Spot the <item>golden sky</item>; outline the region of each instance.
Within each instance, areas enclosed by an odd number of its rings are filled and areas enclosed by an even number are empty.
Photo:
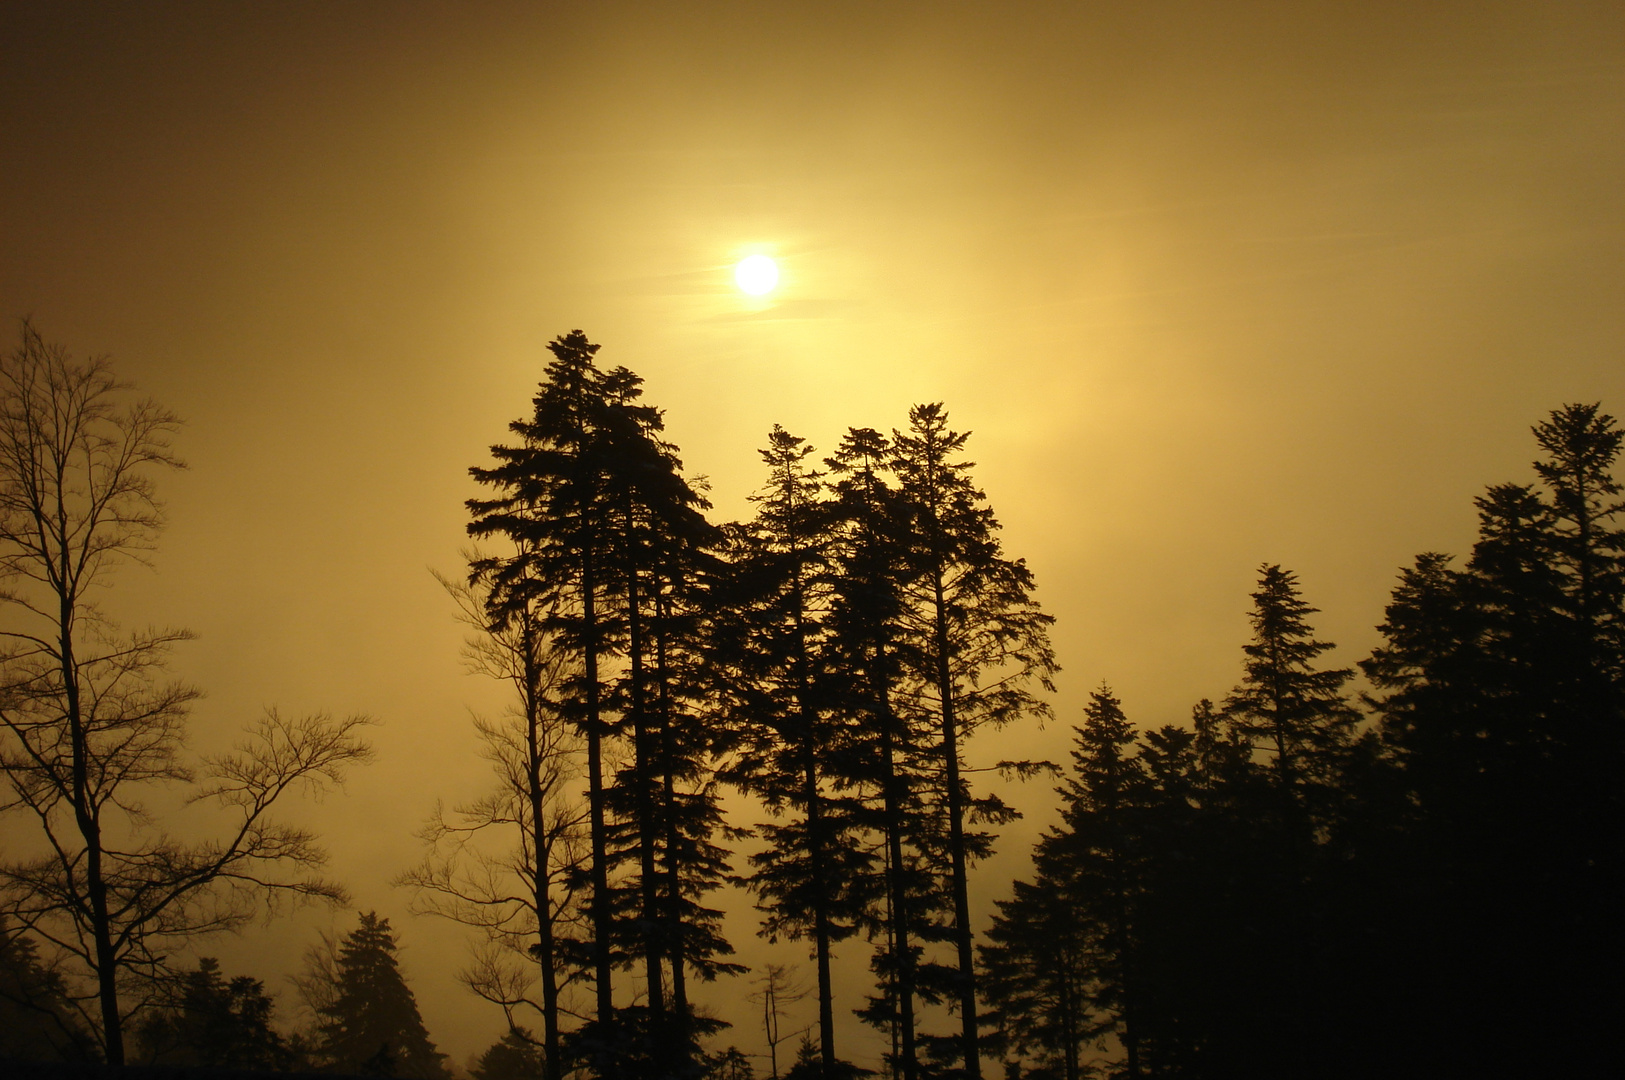
[[[691,470],[710,477],[718,520],[742,515],[760,477],[756,449],[775,422],[829,449],[846,426],[899,426],[912,402],[943,400],[971,445],[1011,553],[1028,559],[1057,625],[1060,724],[1019,738],[1060,759],[1087,690],[1107,678],[1140,724],[1179,722],[1197,697],[1221,697],[1237,679],[1248,592],[1261,561],[1295,568],[1342,663],[1364,655],[1396,568],[1424,549],[1465,550],[1474,531],[1471,497],[1491,482],[1529,478],[1530,425],[1567,400],[1625,407],[1625,8],[1615,2],[754,3],[731,4],[5,4],[0,20],[0,316],[31,315],[48,338],[114,357],[122,374],[184,415],[188,473],[162,479],[172,518],[155,571],[126,574],[112,604],[128,619],[193,627],[176,669],[209,690],[195,717],[195,744],[213,746],[265,705],[376,714],[379,761],[313,812],[358,903],[393,917],[433,1036],[460,1062],[497,1035],[501,1018],[452,983],[461,932],[405,915],[406,897],[386,882],[418,857],[411,830],[433,804],[477,795],[484,781],[466,711],[497,709],[500,696],[461,673],[453,610],[426,569],[457,570],[471,466],[527,406],[550,338],[578,326],[644,378]],[[326,916],[308,916],[214,951],[268,980]],[[1041,784],[1016,797],[1033,814],[973,880],[982,911],[1005,890],[1051,800]],[[768,303],[747,302],[731,281],[732,263],[757,250],[777,256],[785,278]],[[713,993],[742,1046],[756,1046],[738,982]],[[744,916],[730,930],[752,960],[766,957]]]

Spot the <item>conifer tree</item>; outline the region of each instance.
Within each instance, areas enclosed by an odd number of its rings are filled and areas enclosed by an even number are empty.
[[[765,933],[811,939],[816,967],[819,1017],[819,1065],[828,1079],[837,1064],[831,961],[833,945],[853,934],[865,898],[863,884],[872,874],[872,857],[851,840],[856,826],[854,797],[839,790],[843,716],[833,707],[827,636],[831,586],[831,528],[819,472],[808,465],[814,448],[776,425],[761,455],[769,470],[767,485],[752,498],[759,508],[753,521],[738,531],[729,591],[716,608],[715,654],[729,673],[725,681],[743,733],[730,777],[782,818],[763,827],[769,846],[751,859],[756,871],[748,881],[766,915]]]
[[[11,928],[5,918],[0,915],[0,1058],[19,1061],[90,1060],[93,1054],[94,1039],[76,1014],[61,972],[40,957],[38,946],[28,936]]]
[[[1098,1014],[1109,1015],[1109,1029],[1116,1032],[1125,1050],[1128,1077],[1140,1076],[1140,1033],[1138,1023],[1138,908],[1141,886],[1135,815],[1145,780],[1133,751],[1137,739],[1116,697],[1104,686],[1092,693],[1082,726],[1077,728],[1072,775],[1063,787],[1065,831],[1048,836],[1040,845],[1040,855],[1054,861],[1066,877],[1066,892],[1077,905],[1075,915],[1084,926],[1094,953],[1091,1002]]]
[[[273,1004],[260,981],[246,975],[225,980],[216,959],[204,957],[195,970],[185,973],[179,981],[177,998],[172,1005],[143,1020],[135,1028],[138,1060],[146,1064],[185,1065],[242,1070],[288,1071],[295,1063],[295,1056],[279,1032],[270,1025]]]
[[[533,1080],[547,1074],[549,1070],[541,1047],[536,1044],[529,1031],[521,1027],[514,1027],[505,1032],[499,1040],[480,1054],[470,1071],[473,1080]]]
[[[1417,897],[1409,918],[1388,931],[1408,963],[1415,1001],[1444,1003],[1429,1027],[1414,1024],[1394,1034],[1426,1068],[1446,1068],[1439,1040],[1470,1049],[1463,1061],[1478,1069],[1597,1069],[1610,1059],[1612,1019],[1625,1001],[1613,923],[1625,894],[1625,829],[1618,776],[1625,774],[1621,566],[1625,548],[1616,466],[1623,436],[1597,405],[1567,405],[1533,429],[1543,456],[1533,464],[1539,484],[1497,484],[1477,499],[1480,532],[1467,563],[1458,570],[1444,554],[1425,554],[1400,576],[1381,628],[1385,641],[1362,666],[1375,687],[1383,742],[1399,766],[1409,811],[1392,863]],[[1515,1024],[1546,1033],[1545,1041],[1490,1053],[1498,1033]]]
[[[1021,716],[1047,717],[1050,708],[1031,692],[1033,682],[1048,690],[1057,667],[1046,634],[1052,619],[1041,613],[1032,597],[1033,579],[1024,562],[1003,557],[994,514],[968,475],[973,463],[962,459],[969,433],[954,432],[940,403],[912,407],[908,432],[894,432],[891,456],[913,541],[909,549],[908,606],[913,632],[912,664],[925,706],[934,714],[939,737],[953,929],[958,967],[954,990],[961,1017],[961,1053],[967,1075],[979,1080],[975,978],[968,894],[968,863],[972,854],[990,854],[990,837],[966,834],[966,820],[972,810],[985,822],[1005,821],[1014,815],[995,796],[973,801],[963,775],[963,742],[981,725],[1002,726]]]
[[[1270,794],[1267,806],[1260,808],[1273,855],[1263,865],[1269,867],[1248,904],[1257,924],[1269,928],[1260,939],[1259,1015],[1267,1017],[1268,1033],[1258,1051],[1261,1071],[1289,1075],[1302,1070],[1313,1051],[1304,996],[1312,979],[1315,912],[1309,881],[1320,842],[1338,813],[1343,771],[1353,749],[1358,714],[1343,694],[1352,669],[1320,669],[1315,662],[1334,646],[1315,638],[1307,617],[1318,611],[1302,599],[1295,575],[1273,564],[1262,567],[1250,617],[1254,639],[1244,646],[1243,680],[1225,701],[1225,716],[1238,735],[1267,757]]]
[[[1082,1055],[1102,1031],[1092,1004],[1094,986],[1093,941],[1080,920],[1069,883],[1050,860],[1038,860],[1033,882],[1013,881],[1011,899],[995,901],[998,911],[977,950],[981,966],[981,994],[989,1006],[981,1020],[993,1029],[987,1039],[990,1049],[1017,1056],[1039,1067],[1025,1071],[1064,1080],[1083,1080],[1086,1074]]]
[[[619,815],[615,860],[627,866],[622,905],[631,917],[622,924],[627,951],[641,958],[646,985],[645,1027],[653,1067],[662,1072],[685,1069],[694,1051],[686,980],[690,969],[708,979],[737,968],[719,957],[732,951],[720,933],[720,914],[699,902],[727,876],[726,851],[715,843],[723,824],[709,775],[712,740],[696,714],[702,705],[697,676],[696,581],[720,535],[702,516],[709,505],[683,476],[677,448],[664,438],[660,411],[640,403],[641,379],[622,367],[608,374],[608,430],[602,460],[610,520],[610,571],[624,629],[625,666],[614,696],[632,752],[608,797]]]
[[[861,1014],[867,1021],[893,1028],[895,1067],[904,1080],[916,1080],[918,1061],[915,1007],[919,984],[919,941],[932,935],[939,897],[930,886],[930,838],[937,825],[927,799],[930,744],[918,711],[899,707],[905,576],[909,570],[903,536],[907,524],[898,495],[884,477],[892,454],[889,440],[873,429],[851,429],[826,464],[835,476],[832,505],[835,533],[831,549],[835,569],[829,623],[831,659],[842,697],[835,704],[865,738],[852,747],[850,774],[875,794],[875,830],[881,837],[884,872],[884,911],[876,922],[885,939],[874,960],[883,980],[883,995]]]
[[[608,380],[593,361],[599,347],[577,329],[548,344],[553,357],[533,401],[533,416],[509,424],[519,443],[491,447],[496,466],[469,470],[474,479],[495,489],[494,497],[468,501],[470,534],[478,538],[500,535],[512,539],[520,550],[515,557],[473,567],[490,581],[489,615],[493,629],[509,628],[538,609],[547,612],[543,628],[576,660],[576,675],[561,695],[560,708],[578,727],[586,745],[589,820],[592,942],[597,1024],[594,1038],[601,1074],[613,1072],[614,1006],[611,968],[615,918],[609,883],[609,841],[603,751],[612,730],[605,715],[601,664],[617,650],[618,625],[610,605],[611,511],[603,473],[614,426],[610,417]]]
[[[388,921],[372,912],[361,913],[358,927],[343,938],[333,959],[331,983],[323,988],[323,1000],[316,1004],[318,1051],[336,1071],[441,1080],[451,1076],[422,1023],[415,999],[400,970],[396,957],[398,946]]]
[[[1245,655],[1243,679],[1225,702],[1225,713],[1237,733],[1269,756],[1271,773],[1281,801],[1281,828],[1292,845],[1308,841],[1307,831],[1328,812],[1325,802],[1351,744],[1358,715],[1342,692],[1353,669],[1317,669],[1316,659],[1334,646],[1315,639],[1307,617],[1318,611],[1301,598],[1295,575],[1276,565],[1264,565],[1261,570],[1250,619],[1254,639],[1242,648]]]

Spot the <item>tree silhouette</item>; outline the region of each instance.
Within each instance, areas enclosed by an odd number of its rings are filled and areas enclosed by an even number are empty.
[[[225,980],[216,959],[204,957],[195,969],[180,976],[172,1004],[140,1020],[134,1030],[138,1059],[144,1064],[184,1065],[241,1070],[287,1071],[296,1064],[294,1053],[270,1023],[273,1005],[260,981],[244,975]]]
[[[435,1049],[422,1022],[415,998],[401,973],[396,957],[398,946],[388,921],[371,912],[362,912],[357,928],[341,939],[333,956],[317,963],[316,970],[307,976],[303,989],[318,1018],[316,1030],[317,1051],[334,1071],[438,1080],[451,1077],[444,1063],[445,1056]]]
[[[468,560],[476,569],[473,581],[440,580],[476,633],[465,642],[464,657],[469,671],[511,682],[518,700],[501,721],[476,720],[476,726],[499,782],[487,796],[449,810],[438,806],[420,834],[428,847],[424,862],[397,880],[417,891],[416,908],[482,930],[486,940],[460,978],[478,995],[502,1007],[511,1030],[522,1030],[515,1013],[528,1009],[543,1018],[542,1060],[547,1080],[558,1080],[563,1068],[561,995],[584,972],[570,959],[576,943],[569,934],[582,915],[576,884],[584,855],[581,832],[586,820],[577,791],[576,741],[559,709],[559,691],[568,678],[569,654],[553,647],[543,613],[530,608],[515,611],[505,624],[488,623],[490,567],[497,561],[474,553]]]
[[[470,1071],[474,1080],[532,1080],[536,1077],[549,1074],[549,1066],[542,1052],[525,1028],[510,1028],[500,1039],[481,1054]]]
[[[1448,556],[1426,553],[1404,572],[1385,613],[1384,642],[1363,666],[1375,687],[1384,744],[1398,765],[1409,811],[1387,863],[1414,898],[1409,917],[1388,929],[1407,956],[1411,992],[1402,999],[1430,1020],[1396,1024],[1396,1036],[1424,1068],[1465,1066],[1485,1071],[1606,1070],[1612,1059],[1611,1020],[1625,1005],[1619,972],[1625,960],[1613,925],[1624,893],[1625,839],[1619,777],[1625,773],[1621,573],[1620,487],[1613,477],[1622,435],[1597,405],[1567,405],[1536,426],[1538,485],[1499,484],[1477,499],[1480,535],[1464,568],[1454,569]],[[1539,1043],[1505,1046],[1499,1034],[1515,1024],[1546,1033]],[[1466,1050],[1450,1060],[1438,1048],[1446,1043]]]
[[[0,1058],[22,1061],[57,1060],[87,1060],[92,1056],[94,1041],[75,1015],[61,972],[40,958],[38,946],[24,934],[12,931],[0,916]]]
[[[908,571],[903,535],[908,524],[898,494],[885,477],[891,454],[889,439],[873,429],[851,429],[826,464],[835,476],[831,509],[834,519],[832,595],[829,621],[832,670],[841,690],[834,707],[846,714],[856,735],[845,774],[875,794],[874,830],[880,835],[884,873],[884,910],[870,915],[871,923],[885,938],[873,961],[883,981],[882,995],[859,1015],[894,1032],[893,1062],[904,1080],[915,1080],[919,1068],[915,1008],[920,987],[919,940],[934,935],[932,922],[941,905],[930,884],[933,831],[939,832],[926,798],[930,745],[917,713],[897,707],[905,604],[903,580]]]
[[[914,540],[905,556],[912,565],[908,580],[908,612],[913,616],[914,648],[909,651],[925,705],[935,714],[939,735],[954,941],[959,962],[955,989],[961,1018],[961,1053],[968,1076],[980,1080],[973,938],[968,899],[968,859],[991,853],[990,837],[966,833],[966,818],[972,814],[988,824],[1008,821],[1015,815],[995,795],[973,800],[963,777],[963,741],[981,725],[1002,726],[1022,716],[1047,717],[1050,709],[1029,690],[1033,681],[1052,691],[1051,677],[1057,669],[1046,633],[1052,619],[1041,613],[1032,598],[1033,578],[1024,563],[1003,558],[991,509],[968,475],[973,464],[961,458],[969,433],[952,432],[940,403],[912,407],[908,432],[893,432],[892,461]]]
[[[180,421],[150,400],[129,402],[104,358],[78,363],[24,322],[21,345],[0,363],[0,602],[16,620],[0,636],[0,763],[12,793],[3,807],[31,814],[49,853],[0,865],[0,912],[65,953],[96,985],[74,999],[96,1001],[92,1020],[109,1064],[124,1062],[123,1021],[155,995],[178,944],[195,936],[239,927],[267,896],[340,901],[343,889],[311,874],[325,860],[311,833],[274,822],[271,808],[291,788],[337,782],[347,767],[368,757],[357,731],[367,720],[313,716],[289,720],[270,710],[235,750],[192,766],[182,755],[185,718],[197,691],[164,675],[169,648],[190,636],[178,630],[121,631],[93,602],[122,562],[144,560],[163,523],[150,472],[181,466],[168,441]],[[227,824],[222,838],[186,844],[173,839],[139,808],[141,796],[172,784],[190,801],[213,804]]]
[[[834,704],[827,625],[831,601],[831,524],[819,472],[809,467],[812,446],[776,426],[761,454],[770,471],[767,486],[752,497],[758,508],[755,518],[738,531],[729,593],[718,598],[713,614],[713,661],[718,665],[720,691],[730,700],[742,733],[730,778],[759,797],[775,816],[790,815],[761,827],[769,845],[751,858],[756,872],[747,880],[767,916],[763,930],[771,937],[811,938],[816,968],[821,1068],[835,1069],[837,1061],[833,1015],[832,945],[854,934],[859,916],[871,900],[863,885],[872,878],[873,857],[853,840],[858,825],[856,798],[844,790],[840,756],[851,736]]]
[[[509,627],[540,607],[547,612],[544,628],[554,636],[557,647],[572,657],[575,674],[561,694],[560,709],[578,728],[586,744],[590,845],[592,956],[597,1004],[594,1040],[601,1076],[612,1073],[615,1018],[612,980],[614,913],[609,883],[609,843],[602,744],[612,733],[604,715],[601,663],[616,650],[617,623],[605,610],[610,551],[609,508],[602,472],[609,422],[606,378],[593,361],[599,347],[577,330],[548,343],[553,359],[533,400],[533,416],[508,425],[520,439],[517,445],[493,445],[497,466],[469,470],[476,481],[496,489],[493,498],[469,500],[469,533],[477,538],[501,535],[516,544],[518,555],[475,568],[490,577],[488,614],[493,628]]]

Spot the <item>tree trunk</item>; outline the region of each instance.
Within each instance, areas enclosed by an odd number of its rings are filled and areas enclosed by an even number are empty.
[[[907,905],[907,890],[904,874],[902,841],[903,813],[896,769],[894,742],[895,718],[889,705],[889,695],[882,679],[879,693],[882,736],[883,791],[888,851],[888,889],[891,905],[893,960],[896,972],[902,1072],[903,1080],[915,1080],[917,1071],[913,1009],[914,989],[914,967],[908,928]]]
[[[544,1080],[561,1080],[562,1072],[553,927],[549,883],[549,850],[540,773],[544,764],[539,732],[538,672],[536,662],[533,618],[527,608],[523,640],[524,656],[528,800],[530,805],[533,861],[533,903],[538,923],[535,953],[542,985],[543,1012]]]
[[[671,973],[673,1030],[672,1072],[681,1075],[687,1072],[690,1016],[686,992],[685,949],[681,911],[680,840],[675,786],[674,763],[677,750],[674,739],[667,651],[664,601],[656,591],[655,655],[663,763],[662,794],[664,808],[665,902],[661,916]]]
[[[633,725],[634,763],[634,804],[637,817],[637,847],[640,883],[640,916],[651,1040],[657,1050],[665,1045],[664,1019],[665,1007],[660,942],[661,920],[659,914],[658,881],[654,846],[656,826],[651,788],[655,766],[651,751],[645,704],[645,668],[641,603],[637,569],[632,567],[626,578],[630,681],[629,708]],[[628,511],[627,528],[631,531],[631,515]]]
[[[618,1055],[612,1045],[615,1022],[611,976],[611,936],[613,916],[608,888],[607,845],[602,764],[598,654],[599,647],[595,605],[595,588],[591,555],[584,553],[582,583],[587,720],[586,724],[593,893],[591,910],[594,933],[593,945],[597,1018],[600,1031],[600,1077],[615,1077],[619,1075]]]
[[[935,627],[935,665],[941,710],[943,750],[945,758],[956,944],[959,970],[959,1001],[962,1024],[962,1042],[966,1075],[973,1080],[980,1080],[981,1075],[978,1045],[978,1026],[972,934],[968,905],[968,882],[963,825],[963,796],[961,790],[957,724],[949,653],[950,649],[942,567],[933,567],[933,592]]]
[[[108,1065],[121,1066],[126,1062],[117,992],[117,957],[112,943],[106,887],[102,864],[103,851],[98,813],[91,797],[88,770],[89,749],[83,719],[75,655],[72,642],[73,604],[67,589],[68,573],[64,564],[58,594],[61,668],[73,757],[73,805],[76,825],[86,846],[85,888],[91,907],[91,930],[95,947],[99,1006],[102,1020],[104,1049]],[[63,551],[63,563],[67,564],[67,553]]]

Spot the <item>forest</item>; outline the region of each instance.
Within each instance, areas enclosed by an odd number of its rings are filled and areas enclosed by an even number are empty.
[[[1234,687],[1192,704],[1188,724],[1144,727],[1102,683],[1080,717],[1054,716],[1048,701],[1059,668],[1033,567],[1011,552],[946,407],[923,402],[893,431],[853,427],[826,453],[778,426],[767,435],[750,520],[719,523],[632,370],[599,364],[599,346],[575,330],[556,338],[533,400],[471,473],[466,568],[442,578],[449,608],[467,624],[466,665],[508,686],[511,709],[479,727],[492,785],[480,799],[442,808],[422,832],[424,858],[395,881],[421,911],[465,924],[474,946],[463,982],[504,1016],[507,1033],[471,1066],[475,1080],[693,1077],[739,1080],[1188,1078],[1598,1076],[1611,1064],[1625,1000],[1617,923],[1625,890],[1625,501],[1615,471],[1625,434],[1598,403],[1566,404],[1533,418],[1534,483],[1499,483],[1475,497],[1479,532],[1470,552],[1423,552],[1398,572],[1376,648],[1355,667],[1330,667],[1311,601],[1292,568],[1260,565]],[[227,754],[193,756],[184,737],[196,690],[166,667],[185,630],[118,625],[97,600],[121,569],[148,557],[164,524],[157,478],[177,465],[178,418],[120,381],[105,360],[77,360],[28,323],[0,366],[0,815],[0,1060],[449,1079],[396,960],[396,929],[372,911],[343,916],[351,930],[313,942],[288,1004],[251,973],[224,972],[208,941],[300,903],[349,904],[316,836],[280,812],[367,763],[369,717],[267,712]],[[998,898],[991,921],[972,918],[971,883],[1016,812],[997,792],[1010,780],[1054,787],[1061,811],[1018,881],[976,884]],[[765,936],[802,943],[814,974],[805,988],[738,962],[718,905],[724,889],[748,892]],[[696,985],[728,982],[762,1004],[772,1058],[698,1005]],[[999,760],[998,731],[1043,721],[1072,727],[1070,761]],[[860,1064],[837,1037],[852,1014],[885,1037],[884,1060]],[[799,1041],[775,1034],[781,1004],[800,993],[816,1001],[817,1020]],[[836,954],[869,957],[868,993],[844,997],[831,970]],[[166,815],[194,805],[207,810],[208,836],[172,828]]]

